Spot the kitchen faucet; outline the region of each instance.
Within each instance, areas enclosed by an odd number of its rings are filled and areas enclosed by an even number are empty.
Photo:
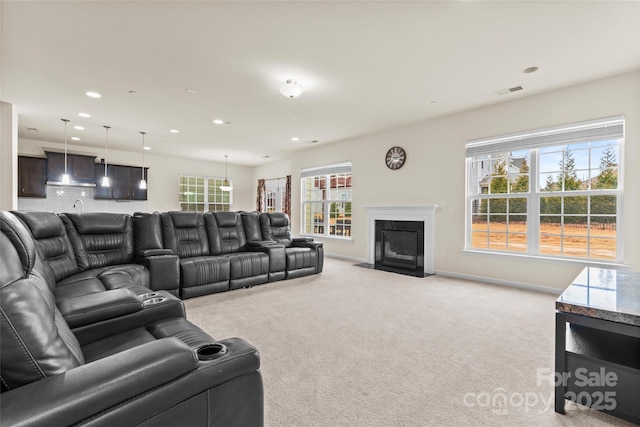
[[[78,199],[74,202],[73,207],[74,208],[76,208],[76,206],[78,203],[79,201],[80,205],[80,213],[83,213],[84,204],[83,200],[79,199]]]

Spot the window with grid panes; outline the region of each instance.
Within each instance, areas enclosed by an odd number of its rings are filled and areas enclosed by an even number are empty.
[[[223,185],[224,179],[220,178],[182,175],[179,178],[179,203],[181,211],[190,211],[203,213],[209,211],[230,211],[232,202],[232,191],[228,192],[222,191],[219,187]]]
[[[302,234],[308,234],[350,238],[352,222],[352,185],[351,162],[316,168],[305,169],[301,171]]]
[[[491,252],[501,252],[565,258],[588,259],[609,262],[621,262],[620,250],[621,244],[620,217],[622,198],[622,148],[624,129],[624,118],[614,117],[501,137],[467,141],[467,249]]]
[[[284,203],[286,187],[286,180],[278,178],[278,179],[265,180],[265,209],[267,213],[283,212]]]

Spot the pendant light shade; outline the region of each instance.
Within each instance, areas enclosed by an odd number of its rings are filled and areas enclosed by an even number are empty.
[[[68,174],[67,163],[67,125],[70,120],[66,119],[61,119],[64,123],[64,173],[61,178],[61,183],[65,185],[71,184],[70,183],[70,178]]]
[[[146,132],[139,132],[142,136],[142,158],[141,175],[141,179],[139,185],[139,189],[144,190],[148,189],[147,188],[147,183],[145,179],[144,172],[144,150],[145,146],[144,139]]]
[[[233,187],[229,185],[229,183],[227,173],[227,165],[228,155],[225,155],[225,179],[223,183],[224,184],[219,187],[222,191],[227,192],[233,190]]]
[[[104,175],[101,182],[101,186],[104,187],[110,187],[110,180],[108,176],[108,167],[107,169],[108,163],[107,157],[108,153],[108,134],[110,127],[105,125],[104,127],[106,131],[105,146],[104,168]]]

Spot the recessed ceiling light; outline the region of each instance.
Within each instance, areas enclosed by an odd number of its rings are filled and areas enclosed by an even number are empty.
[[[82,112],[78,114],[80,117],[89,118],[92,116],[88,113]]]
[[[224,120],[220,119],[215,119],[214,118],[213,123],[217,125],[221,125],[225,123]]]
[[[143,150],[151,150],[151,147],[146,146],[142,147],[145,149]]]
[[[292,137],[291,140],[292,141],[296,142],[300,140],[300,138],[298,137]]]
[[[79,125],[75,125],[74,128],[74,129],[78,130],[82,130],[86,129],[84,127]]]
[[[523,73],[531,73],[535,72],[539,70],[539,67],[537,67],[533,66],[535,67],[530,67],[523,70]]]
[[[192,94],[196,94],[197,92],[195,90],[188,88],[187,89],[186,87],[185,92]]]
[[[78,137],[71,137],[71,140],[78,141],[80,141],[80,138]]]
[[[169,132],[172,133],[179,133],[179,130],[175,129],[170,129]]]
[[[97,92],[93,91],[88,91],[85,93],[88,97],[95,98],[101,98],[101,94]]]

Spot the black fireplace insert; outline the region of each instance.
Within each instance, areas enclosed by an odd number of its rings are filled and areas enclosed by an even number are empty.
[[[375,268],[381,270],[390,271],[420,277],[424,277],[424,221],[403,221],[375,220]]]

